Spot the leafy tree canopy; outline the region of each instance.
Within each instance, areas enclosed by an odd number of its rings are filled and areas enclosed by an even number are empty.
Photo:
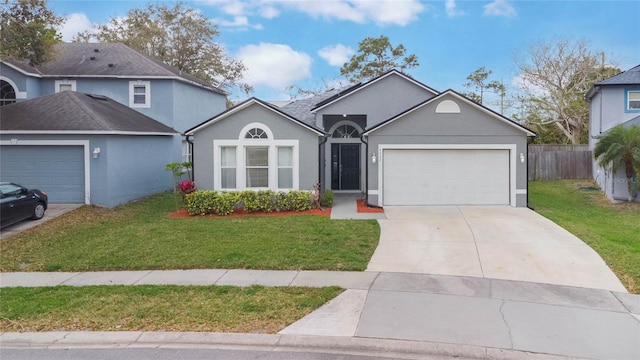
[[[159,3],[150,3],[144,8],[136,8],[129,11],[125,17],[115,17],[103,24],[96,25],[96,32],[89,31],[76,35],[73,41],[86,41],[97,40],[101,42],[119,42],[168,64],[225,90],[236,87],[248,94],[252,90],[251,86],[242,82],[242,76],[246,68],[241,61],[230,58],[226,53],[224,47],[215,41],[219,34],[218,28],[198,10],[188,7],[181,1],[170,6]]]
[[[368,80],[377,76],[381,75],[390,70],[397,69],[403,72],[419,65],[416,54],[406,55],[406,48],[401,44],[394,48],[390,42],[388,37],[382,35],[377,38],[368,37],[359,42],[359,46],[358,51],[340,70],[341,75],[345,76],[350,82],[355,83]]]
[[[527,116],[541,125],[552,124],[560,130],[572,145],[586,141],[588,134],[589,104],[583,99],[586,93],[595,83],[619,73],[619,69],[605,65],[604,58],[604,53],[591,50],[585,40],[574,40],[561,38],[550,42],[538,42],[529,46],[526,53],[522,57],[515,59],[523,92],[528,101],[528,112]]]
[[[62,40],[56,28],[63,22],[63,18],[57,16],[47,8],[47,0],[19,0],[10,2],[5,0],[0,10],[0,56],[20,60],[28,60],[31,66],[37,66],[52,60],[55,56],[54,45]]]

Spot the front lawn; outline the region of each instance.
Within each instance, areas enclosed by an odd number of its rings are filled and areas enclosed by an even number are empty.
[[[600,190],[594,189],[595,185],[592,181],[584,180],[562,180],[560,181],[535,181],[529,183],[529,196],[530,204],[535,210],[563,227],[577,236],[598,252],[622,282],[629,292],[640,294],[640,203],[628,203],[612,204],[603,194]]]
[[[80,330],[103,331],[186,331],[221,332],[275,333],[311,312],[343,291],[336,287],[319,288],[271,287],[252,286],[247,288],[227,286],[104,286],[64,287],[25,288],[0,288],[0,332],[14,331],[71,331]]]
[[[86,206],[39,226],[8,238],[0,242],[0,271],[87,271],[110,270],[225,268],[308,270],[349,270],[360,271],[365,269],[378,243],[379,227],[375,220],[331,220],[326,217],[310,215],[275,217],[211,218],[204,217],[184,218],[173,218],[168,215],[175,209],[173,193],[164,193],[113,209]]]

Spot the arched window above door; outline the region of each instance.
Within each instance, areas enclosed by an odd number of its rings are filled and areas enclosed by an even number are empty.
[[[356,138],[360,136],[360,134],[358,130],[353,126],[345,124],[346,125],[342,125],[335,129],[332,135],[333,138]]]
[[[3,80],[0,80],[0,106],[2,106],[10,104],[16,102],[16,95],[15,90],[12,85],[7,82]]]

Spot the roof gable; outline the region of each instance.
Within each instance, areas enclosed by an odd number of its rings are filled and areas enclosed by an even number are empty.
[[[66,91],[0,107],[0,130],[7,133],[43,133],[47,134],[58,133],[125,134],[152,135],[171,135],[178,134],[175,130],[143,114],[102,95],[93,95],[70,91]]]
[[[362,135],[368,135],[375,131],[403,118],[403,117],[420,109],[430,104],[436,103],[444,97],[449,95],[486,114],[497,120],[515,128],[523,132],[528,136],[537,136],[534,132],[527,128],[497,113],[490,109],[476,103],[451,89],[450,89],[443,92],[438,95],[423,102],[368,129]],[[450,111],[442,111],[446,113]]]
[[[324,132],[290,115],[276,107],[262,100],[252,97],[233,107],[228,109],[208,120],[192,128],[185,131],[185,135],[193,135],[197,132],[216,123],[253,105],[258,105],[263,107],[270,111],[271,111],[282,117],[319,135],[324,135]]]
[[[398,76],[430,92],[435,95],[438,95],[437,91],[420,82],[397,70],[393,69],[365,83],[359,83],[317,104],[314,108],[310,109],[311,112],[315,112],[334,103],[375,84],[390,76]]]
[[[115,77],[154,78],[176,79],[226,96],[224,91],[163,62],[143,54],[121,43],[61,43],[54,46],[57,55],[54,60],[36,67],[31,66],[27,61],[3,60],[5,64],[29,76],[42,77]]]

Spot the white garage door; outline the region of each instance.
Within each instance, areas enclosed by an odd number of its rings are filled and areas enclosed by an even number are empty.
[[[80,146],[0,146],[0,181],[9,181],[18,183],[29,188],[36,188],[46,192],[50,203],[85,203],[85,185],[84,148]]]
[[[510,201],[509,150],[470,150],[466,149],[446,150],[389,150],[383,152],[383,205],[508,205]]]

